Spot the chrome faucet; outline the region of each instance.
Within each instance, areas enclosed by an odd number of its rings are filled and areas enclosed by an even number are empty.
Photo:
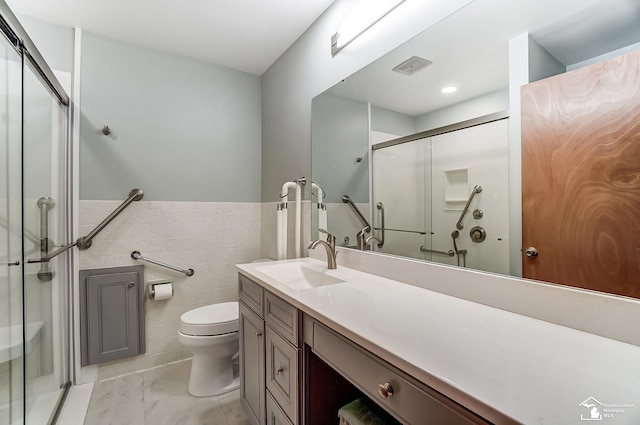
[[[357,234],[356,236],[357,240],[357,246],[359,250],[365,250],[366,246],[366,233],[371,232],[371,228],[368,224],[360,230]]]
[[[327,265],[328,269],[337,269],[336,258],[336,254],[335,245],[336,239],[333,235],[326,231],[322,229],[318,229],[319,232],[327,234],[327,241],[317,240],[312,241],[308,247],[308,249],[315,249],[318,244],[324,246],[327,256]]]
[[[372,240],[376,242],[380,248],[381,240],[377,237],[372,235],[372,236],[367,237],[364,243],[365,250],[366,248],[366,247]]]

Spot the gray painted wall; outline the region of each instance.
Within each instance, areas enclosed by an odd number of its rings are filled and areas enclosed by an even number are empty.
[[[416,121],[415,117],[412,117],[398,112],[372,105],[371,108],[371,130],[402,136],[413,134],[417,132]]]
[[[322,94],[313,99],[312,108],[313,123],[312,128],[312,168],[314,182],[319,183],[326,193],[325,203],[341,203],[343,194],[349,195],[355,203],[367,203],[369,199],[369,170],[367,157],[369,141],[369,128],[368,105],[364,103],[350,100],[327,94]],[[355,162],[358,157],[363,159],[359,162]]]
[[[474,98],[423,115],[416,118],[418,131],[426,131],[446,126],[493,113],[509,110],[509,92],[508,87],[478,96]]]
[[[80,200],[124,200],[132,187],[143,188],[147,201],[237,201],[256,202],[260,200],[261,113],[259,77],[226,68],[127,44],[84,32],[82,50],[80,141]],[[100,132],[103,125],[108,125],[113,132],[107,137]]]
[[[530,36],[529,39],[529,81],[533,82],[566,72],[566,67],[541,45]]]

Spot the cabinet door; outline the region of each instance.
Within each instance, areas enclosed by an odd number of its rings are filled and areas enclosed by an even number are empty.
[[[298,363],[298,350],[276,332],[267,325],[265,342],[266,348],[266,386],[282,409],[294,423],[297,423],[298,413]]]
[[[271,394],[267,392],[267,425],[292,425],[291,421],[290,421],[286,415],[274,400]]]
[[[239,306],[240,366],[240,393],[241,403],[248,417],[250,423],[254,425],[265,425],[265,376],[264,321],[241,302]]]
[[[86,282],[86,305],[84,311],[86,315],[86,324],[85,329],[86,335],[82,359],[82,365],[98,363],[136,355],[144,352],[144,335],[142,330],[144,326],[144,317],[140,307],[141,291],[140,273],[136,272],[116,273],[89,276],[81,282]]]

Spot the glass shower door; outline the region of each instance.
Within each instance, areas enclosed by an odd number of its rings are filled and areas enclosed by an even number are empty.
[[[405,143],[388,146],[373,150],[372,182],[373,192],[373,203],[377,206],[379,202],[384,206],[385,222],[384,245],[379,251],[396,255],[420,259],[430,259],[430,254],[423,250],[431,248],[431,235],[427,226],[431,220],[430,185],[426,186],[430,176],[429,137]],[[380,227],[382,223],[377,221],[374,227]]]
[[[29,59],[25,58],[23,72],[23,183],[24,259],[38,259],[59,248],[65,239],[65,221],[63,179],[66,126],[66,109],[30,65]],[[26,423],[36,425],[48,423],[55,411],[68,380],[65,312],[66,306],[65,288],[66,276],[66,260],[68,252],[54,257],[50,262],[26,263],[24,269],[25,350],[25,399]]]
[[[23,353],[22,258],[21,152],[22,108],[21,104],[22,72],[22,58],[4,37],[0,37],[0,206],[0,424],[20,424],[23,419]]]

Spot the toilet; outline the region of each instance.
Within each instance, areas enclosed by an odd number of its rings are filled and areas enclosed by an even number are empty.
[[[233,367],[233,360],[237,357],[239,342],[238,332],[239,326],[239,310],[238,302],[226,302],[206,306],[190,310],[182,315],[178,336],[179,340],[193,355],[188,391],[191,395],[200,397],[218,395],[239,388],[239,377],[234,378]]]

